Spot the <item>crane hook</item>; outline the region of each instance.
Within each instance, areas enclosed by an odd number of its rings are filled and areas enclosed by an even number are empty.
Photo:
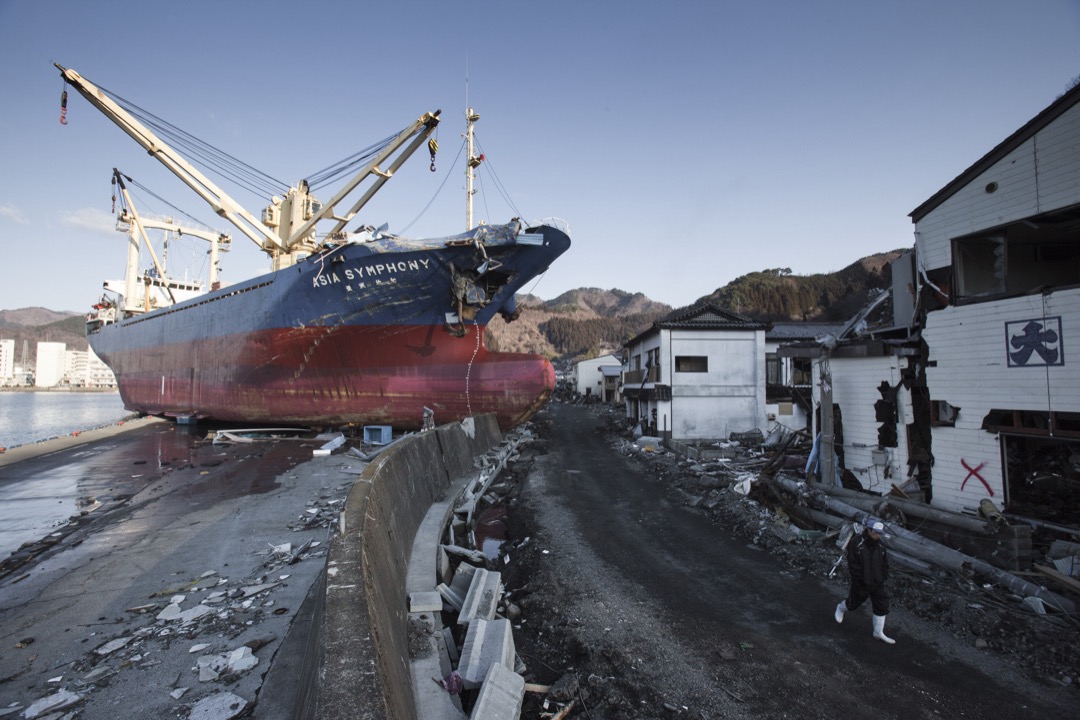
[[[431,161],[430,168],[431,172],[436,172],[435,159],[436,154],[438,150],[438,143],[435,138],[430,138],[428,142],[428,148],[430,153]]]

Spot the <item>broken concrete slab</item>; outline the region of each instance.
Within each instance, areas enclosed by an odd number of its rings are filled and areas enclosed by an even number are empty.
[[[230,652],[228,663],[228,668],[231,672],[238,673],[244,672],[253,668],[258,665],[259,659],[253,655],[251,648],[246,646],[242,646]]]
[[[256,585],[248,586],[242,588],[242,597],[247,598],[277,586],[279,582],[272,582],[270,583],[264,583]]]
[[[525,688],[524,678],[501,664],[497,663],[489,667],[470,717],[474,720],[517,720],[520,716],[524,698]]]
[[[177,619],[182,611],[179,604],[175,603],[171,603],[164,608],[156,617],[157,620],[166,621],[171,621]]]
[[[471,583],[458,617],[458,624],[466,625],[478,618],[489,620],[493,619],[503,591],[501,580],[501,573],[477,568],[473,574]]]
[[[492,664],[501,664],[507,669],[513,672],[515,653],[515,648],[510,621],[505,619],[498,619],[489,621],[482,618],[476,618],[469,626],[461,653],[461,660],[457,669],[467,688],[477,688],[482,683]]]
[[[53,694],[32,703],[23,713],[22,717],[31,720],[42,716],[48,713],[56,712],[73,706],[83,699],[81,695],[65,690],[61,690]]]
[[[230,692],[223,692],[204,698],[193,705],[188,720],[230,720],[243,712],[247,705],[247,701],[243,698]]]
[[[413,592],[408,595],[410,613],[429,612],[441,612],[443,605],[443,598],[439,591],[430,591],[428,592]]]
[[[129,636],[112,640],[95,649],[95,653],[102,656],[107,655],[120,649],[129,643],[133,638]]]
[[[199,604],[188,610],[180,612],[175,619],[179,619],[182,625],[186,625],[191,623],[205,615],[209,614],[213,612],[212,608]]]

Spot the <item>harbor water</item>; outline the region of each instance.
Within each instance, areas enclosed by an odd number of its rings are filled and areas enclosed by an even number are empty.
[[[118,392],[67,392],[42,391],[38,392],[0,392],[0,447],[11,448],[98,427],[113,424],[132,414],[124,408]]]

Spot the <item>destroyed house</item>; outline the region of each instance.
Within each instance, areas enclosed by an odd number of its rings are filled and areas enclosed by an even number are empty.
[[[812,393],[813,379],[811,359],[803,356],[797,357],[780,354],[780,347],[797,343],[813,343],[817,338],[829,335],[837,335],[844,323],[826,322],[804,322],[786,321],[773,323],[765,334],[766,350],[765,361],[766,405],[767,419],[793,431],[809,429],[809,417],[812,410]]]
[[[876,290],[858,314],[813,340],[788,343],[777,348],[780,357],[811,363],[812,401],[811,432],[815,438],[821,435],[820,446],[833,448],[836,468],[844,486],[887,495],[896,487],[911,497],[931,498],[925,394],[920,373],[921,351],[914,325],[913,253],[907,252],[889,264],[892,288]],[[824,412],[831,423],[822,422]]]
[[[727,439],[731,434],[765,429],[765,332],[770,326],[708,304],[675,311],[625,344],[622,393],[629,419],[640,424],[643,432],[669,440],[692,441]]]
[[[933,460],[933,503],[952,510],[971,511],[986,497],[1007,511],[1048,521],[1075,524],[1080,512],[1080,192],[1080,85],[1070,90],[910,213],[915,228],[922,334],[928,353],[925,370]]]

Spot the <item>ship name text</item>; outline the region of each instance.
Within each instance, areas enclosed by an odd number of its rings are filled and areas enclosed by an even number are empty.
[[[315,289],[347,281],[359,280],[366,278],[420,271],[429,269],[431,263],[430,259],[417,259],[417,260],[377,263],[349,268],[345,268],[340,271],[320,272],[313,276],[312,281]]]

